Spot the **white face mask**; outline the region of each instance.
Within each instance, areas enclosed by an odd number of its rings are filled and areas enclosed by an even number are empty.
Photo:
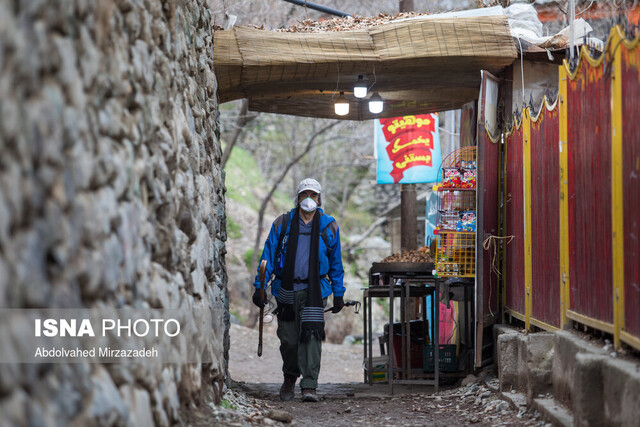
[[[315,211],[317,207],[317,204],[312,198],[308,197],[309,198],[305,198],[301,203],[300,201],[300,206],[305,212],[309,212],[310,213]]]

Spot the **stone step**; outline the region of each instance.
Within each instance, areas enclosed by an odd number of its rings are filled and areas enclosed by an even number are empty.
[[[574,418],[572,413],[569,409],[555,401],[555,398],[539,398],[533,400],[533,406],[542,416],[545,420],[557,427],[572,427],[574,424]]]

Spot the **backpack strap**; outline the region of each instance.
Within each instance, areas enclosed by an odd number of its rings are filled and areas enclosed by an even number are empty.
[[[276,226],[282,225],[281,230],[279,235],[278,244],[276,250],[275,262],[277,263],[279,257],[283,250],[283,243],[286,232],[288,226],[289,218],[289,213],[287,212],[278,217],[273,224]],[[328,236],[327,229],[328,228],[332,231],[334,238],[337,232],[338,226],[336,221],[332,221],[328,226],[323,229],[321,233],[321,238],[322,238],[327,249],[327,256],[329,256],[331,251],[330,241]],[[275,274],[275,268],[274,270],[274,276]]]
[[[331,251],[331,248],[327,232],[327,228],[328,228],[332,231],[334,238],[336,235],[338,227],[336,221],[332,221],[332,222],[328,224],[328,226],[324,228],[321,234],[321,236],[324,242],[327,249],[327,255],[329,255]]]
[[[286,232],[289,220],[289,213],[284,213],[276,219],[275,224],[277,226],[282,224],[282,227],[279,236],[277,249],[276,253],[282,252],[283,248],[283,242]],[[324,242],[328,252],[330,252],[331,247],[330,246],[329,238],[327,232],[327,228],[329,228],[335,237],[338,227],[336,221],[332,221],[328,226],[323,229],[321,236]]]
[[[276,254],[279,254],[283,249],[283,242],[289,220],[289,216],[288,213],[284,213],[276,219],[275,224],[277,226],[281,224],[282,224],[281,230],[279,235],[278,244],[276,251]]]

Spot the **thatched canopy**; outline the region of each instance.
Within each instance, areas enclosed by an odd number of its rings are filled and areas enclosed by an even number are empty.
[[[358,120],[442,111],[457,108],[478,96],[480,84],[480,69],[496,73],[513,62],[516,57],[516,50],[505,16],[486,16],[473,18],[413,19],[390,23],[363,30],[315,33],[276,32],[240,27],[214,33],[214,60],[220,103],[248,97],[250,110],[302,116]],[[371,91],[379,93],[385,101],[384,112],[375,116],[368,112],[367,102],[353,97],[352,90],[358,75],[363,75],[368,85],[373,85]],[[344,91],[351,105],[350,115],[342,117],[335,115],[333,105],[339,91]]]

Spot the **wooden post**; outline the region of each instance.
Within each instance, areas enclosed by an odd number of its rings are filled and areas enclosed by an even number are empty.
[[[622,123],[623,119],[622,102],[622,48],[614,49],[613,55],[611,83],[611,113],[612,121],[611,132],[612,146],[611,159],[612,229],[613,288],[614,338],[614,345],[617,350],[621,348],[620,336],[625,327],[624,302],[624,288],[625,284],[624,275],[624,238],[625,234],[623,213],[624,209],[623,184],[624,180],[623,171],[623,147]],[[614,28],[609,46],[617,46],[622,43],[622,35]]]
[[[568,122],[567,91],[569,75],[568,70],[568,64],[564,64],[559,67],[559,92],[558,96],[559,108],[559,153],[560,183],[559,187],[560,209],[559,219],[560,241],[560,303],[561,309],[560,324],[561,328],[565,328],[569,323],[567,315],[567,311],[570,307],[569,266],[569,241],[568,202],[569,198],[568,187]]]
[[[400,0],[399,3],[399,11],[402,12],[410,12],[414,10],[414,0]]]
[[[525,327],[528,332],[531,328],[530,321],[532,313],[532,222],[531,212],[532,208],[531,163],[531,112],[529,108],[524,108],[522,117],[523,121],[522,125],[523,133],[523,189],[524,195],[523,199],[524,205],[524,274],[525,296]]]
[[[413,250],[417,248],[417,213],[416,206],[417,202],[416,197],[416,184],[401,184],[401,251]]]

